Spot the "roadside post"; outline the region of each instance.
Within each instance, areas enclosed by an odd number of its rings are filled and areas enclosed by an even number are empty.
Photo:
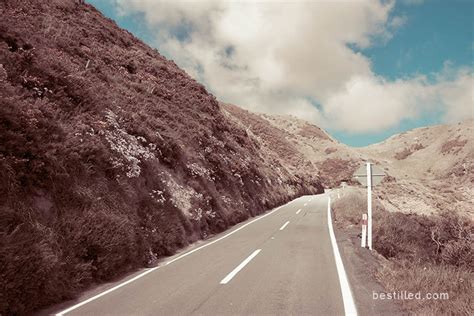
[[[368,247],[371,251],[372,249],[372,164],[368,162],[366,165],[367,183],[367,210],[368,218],[367,227],[368,231],[367,235],[368,241]]]
[[[367,235],[367,214],[363,213],[365,214],[362,214],[362,232],[361,247],[365,248],[366,247]]]
[[[385,174],[383,170],[371,163],[367,162],[355,171],[353,176],[358,182],[367,187],[367,245],[370,250],[372,250],[372,191],[372,187],[380,183],[385,176]],[[361,243],[362,247],[365,247],[364,236],[363,237],[363,243]]]

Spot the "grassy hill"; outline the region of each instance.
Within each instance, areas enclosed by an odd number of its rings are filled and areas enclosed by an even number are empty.
[[[364,156],[355,149],[340,143],[332,138],[323,130],[303,120],[290,116],[282,116],[253,113],[229,104],[222,104],[223,108],[255,139],[269,156],[292,172],[297,172],[310,176],[316,173],[325,187],[336,187],[343,181],[350,180],[354,171],[363,162]]]
[[[169,255],[189,243],[221,231],[232,225],[304,194],[322,192],[322,187],[317,176],[293,172],[266,155],[246,130],[228,118],[212,95],[177,66],[103,16],[92,6],[75,1],[7,1],[0,2],[0,159],[0,314],[23,314],[68,298],[91,284],[107,280],[135,268],[154,264],[159,257]]]
[[[473,119],[459,123],[419,128],[396,135],[380,143],[369,146],[360,150],[362,154],[371,158],[385,168],[386,172],[393,176],[377,192],[384,199],[383,203],[387,209],[428,214],[435,214],[446,211],[464,214],[474,219],[474,209],[472,197],[474,193],[473,189],[474,179],[474,124]]]

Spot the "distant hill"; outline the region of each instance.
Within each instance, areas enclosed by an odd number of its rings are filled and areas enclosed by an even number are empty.
[[[360,149],[361,153],[382,165],[392,177],[384,186],[379,189],[379,194],[387,199],[383,203],[388,209],[429,214],[438,212],[443,210],[459,212],[474,218],[474,120],[470,120],[459,123],[419,128],[393,136],[383,142]]]
[[[460,123],[419,128],[392,136],[383,142],[362,148],[353,148],[337,142],[321,129],[302,120],[289,116],[275,116],[249,112],[233,105],[223,104],[224,109],[236,119],[262,147],[267,154],[291,172],[298,172],[305,175],[318,174],[326,187],[338,187],[343,180],[358,185],[351,178],[355,169],[369,160],[385,170],[387,176],[382,184],[373,188],[375,196],[389,211],[413,212],[421,214],[437,214],[443,211],[453,211],[474,217],[474,145],[474,121],[470,120]]]
[[[0,314],[24,314],[49,304],[73,297],[80,290],[94,283],[110,279],[129,270],[152,264],[160,257],[173,254],[177,249],[302,195],[323,192],[317,174],[303,174],[281,165],[264,151],[247,130],[224,114],[215,98],[177,66],[103,16],[92,6],[71,0],[39,1],[7,0],[0,3],[0,200]]]

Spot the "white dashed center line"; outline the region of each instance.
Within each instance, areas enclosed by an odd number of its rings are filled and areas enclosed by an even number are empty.
[[[290,222],[288,220],[287,222],[283,224],[280,228],[280,231],[284,229]]]
[[[301,209],[298,209],[296,212],[296,214],[299,214],[301,211]]]
[[[257,249],[248,257],[242,262],[231,272],[219,283],[221,284],[226,284],[241,270],[256,256],[257,256],[261,249]]]

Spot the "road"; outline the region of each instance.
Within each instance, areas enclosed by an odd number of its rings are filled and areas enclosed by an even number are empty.
[[[157,268],[152,268],[127,281],[115,284],[108,291],[78,302],[61,312],[60,315],[342,315],[350,313],[343,298],[344,289],[341,285],[328,227],[327,210],[328,194],[301,197],[275,210],[241,224],[222,234],[181,254],[168,259]]]

